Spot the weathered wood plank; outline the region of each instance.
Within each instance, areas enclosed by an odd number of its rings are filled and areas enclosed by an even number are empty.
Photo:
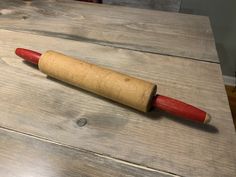
[[[0,55],[2,62],[0,72],[0,110],[1,114],[0,121],[0,126],[52,140],[67,145],[88,150],[148,167],[186,176],[233,176],[236,171],[235,163],[236,157],[236,144],[234,127],[224,87],[219,64],[189,60],[173,57],[139,52],[68,40],[22,33],[0,30]],[[46,76],[23,62],[14,55],[14,49],[19,46],[42,51],[48,49],[56,50],[75,57],[80,57],[90,62],[154,82],[158,85],[158,93],[182,100],[199,107],[210,113],[213,119],[211,124],[204,126],[180,120],[171,116],[155,111],[144,114],[101,98],[83,91],[46,78]],[[81,118],[86,118],[88,122],[84,127],[78,127],[76,122]]]
[[[40,0],[31,2],[15,0],[16,1],[6,1],[0,4],[1,13],[0,18],[1,28],[16,30],[44,35],[54,36],[81,41],[86,41],[99,44],[135,50],[168,55],[185,57],[200,60],[204,60],[214,62],[219,62],[216,50],[213,36],[209,21],[207,17],[164,12],[150,10],[121,7],[74,1],[57,1],[53,0],[49,1]]]
[[[118,160],[102,156],[94,153],[81,150],[68,148],[57,145],[50,142],[37,139],[11,131],[0,128],[0,175],[6,177],[24,177],[28,176],[41,177],[80,177],[99,176],[103,177],[120,176],[128,176],[141,177],[145,176],[150,177],[169,177],[174,175],[142,167]]]
[[[153,9],[166,11],[179,12],[181,3],[181,0],[103,0],[104,5],[105,4],[116,5],[120,5],[124,6],[133,7],[149,9]]]

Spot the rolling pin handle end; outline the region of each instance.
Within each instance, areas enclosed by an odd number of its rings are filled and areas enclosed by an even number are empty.
[[[22,48],[18,48],[15,50],[15,54],[20,57],[29,62],[37,65],[39,61],[41,55],[42,54],[31,50],[30,50]]]
[[[211,118],[211,117],[209,114],[202,110],[191,105],[185,103],[181,101],[168,97],[160,95],[158,95],[154,97],[153,103],[153,107],[157,108],[176,116],[184,118],[188,120],[189,120],[205,124],[210,122]]]

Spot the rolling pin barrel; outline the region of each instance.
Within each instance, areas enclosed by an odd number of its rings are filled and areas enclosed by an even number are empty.
[[[152,100],[156,93],[156,85],[152,83],[123,74],[109,69],[103,68],[93,64],[88,63],[84,61],[66,56],[57,52],[52,51],[48,51],[41,55],[38,65],[41,71],[46,74],[52,77],[88,91],[92,92],[112,100],[131,107],[144,112],[148,112],[152,104]]]

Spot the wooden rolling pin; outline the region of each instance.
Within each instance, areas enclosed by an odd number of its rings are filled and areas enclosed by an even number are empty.
[[[204,123],[208,123],[210,120],[210,115],[199,109],[190,105],[174,99],[164,96],[156,95],[156,85],[150,82],[139,79],[105,68],[77,59],[70,57],[54,51],[48,51],[43,54],[23,48],[17,48],[15,53],[27,61],[37,65],[41,71],[49,76],[83,89],[97,94],[112,100],[131,107],[138,110],[145,112],[149,111],[153,107],[163,110],[179,117],[180,117],[197,122]]]

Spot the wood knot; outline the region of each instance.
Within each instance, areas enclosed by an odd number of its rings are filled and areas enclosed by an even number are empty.
[[[22,16],[22,19],[26,20],[28,17],[29,16]]]
[[[87,119],[83,118],[79,119],[78,119],[76,123],[79,127],[82,127],[86,125],[87,123]]]

